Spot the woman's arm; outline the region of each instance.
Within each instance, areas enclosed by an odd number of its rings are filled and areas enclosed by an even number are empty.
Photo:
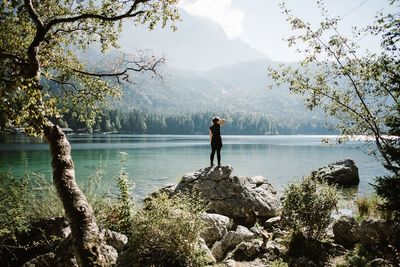
[[[210,140],[210,144],[212,141],[212,137],[213,135],[211,130],[209,130]]]
[[[218,123],[219,125],[223,125],[226,121],[227,120],[220,118],[222,119],[219,119]]]

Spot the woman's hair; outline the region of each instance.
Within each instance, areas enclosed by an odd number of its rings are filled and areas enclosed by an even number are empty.
[[[214,117],[212,120],[213,124],[217,124],[220,119],[219,117]]]

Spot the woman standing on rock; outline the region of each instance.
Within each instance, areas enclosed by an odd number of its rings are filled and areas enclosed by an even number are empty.
[[[220,126],[224,124],[226,120],[218,117],[214,117],[212,120],[213,124],[209,129],[211,148],[210,160],[210,164],[211,166],[215,165],[213,164],[215,152],[217,152],[218,167],[219,166],[220,166],[221,161],[221,157],[220,153],[222,146],[222,141],[220,131]]]

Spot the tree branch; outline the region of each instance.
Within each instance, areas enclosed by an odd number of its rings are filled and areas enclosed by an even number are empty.
[[[123,14],[116,16],[112,16],[110,17],[102,15],[89,13],[83,14],[77,16],[62,18],[57,18],[50,21],[44,27],[46,32],[48,31],[54,26],[58,24],[67,23],[71,23],[88,19],[97,19],[105,21],[116,21],[121,20],[125,18],[128,18],[135,17],[145,12],[143,11],[138,11],[134,13],[131,12],[135,11],[139,3],[142,3],[150,1],[148,0],[135,0],[131,7],[130,7],[128,11]]]

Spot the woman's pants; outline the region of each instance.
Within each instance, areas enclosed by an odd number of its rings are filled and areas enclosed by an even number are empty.
[[[218,164],[219,166],[221,161],[221,156],[220,152],[222,147],[221,145],[215,145],[211,144],[212,150],[210,155],[210,159],[211,165],[213,164],[215,152],[217,152],[217,156]]]

